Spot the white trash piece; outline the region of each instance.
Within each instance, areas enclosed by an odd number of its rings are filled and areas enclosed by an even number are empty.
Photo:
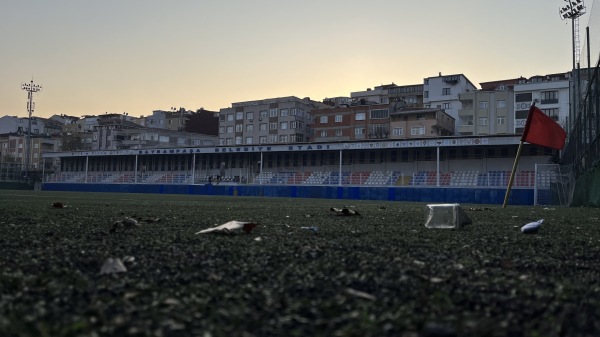
[[[538,232],[541,225],[544,221],[544,219],[540,219],[540,220],[533,222],[527,224],[521,227],[521,232],[525,234],[534,234]]]
[[[472,223],[472,221],[460,206],[459,204],[428,204],[426,207],[426,219],[425,226],[428,228],[459,228],[466,224]]]

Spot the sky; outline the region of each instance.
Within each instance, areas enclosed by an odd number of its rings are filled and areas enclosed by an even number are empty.
[[[411,85],[422,84],[424,78],[445,74],[463,74],[478,87],[480,82],[565,72],[572,68],[571,21],[562,21],[558,13],[565,0],[432,0],[415,1],[395,0],[182,0],[114,0],[92,1],[70,0],[0,0],[0,115],[27,117],[27,92],[21,89],[21,84],[32,80],[44,89],[34,95],[35,107],[34,116],[47,117],[57,114],[76,116],[110,113],[126,113],[132,116],[151,115],[153,110],[169,110],[173,107],[195,110],[201,108],[214,111],[229,107],[232,103],[286,96],[307,97],[319,101],[329,97],[345,96],[383,84]],[[587,0],[587,14],[580,18],[581,32],[589,24],[592,36],[600,37],[600,0]]]

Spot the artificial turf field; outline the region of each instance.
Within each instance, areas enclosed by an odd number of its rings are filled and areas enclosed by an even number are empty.
[[[600,336],[600,210],[588,208],[551,208],[527,206],[461,205],[474,223],[457,230],[425,228],[425,204],[373,201],[132,194],[5,191],[0,191],[0,336],[475,336]],[[194,234],[198,231],[232,220],[259,222],[251,234]],[[128,272],[101,275],[100,270],[106,258],[123,258]],[[112,228],[114,223],[127,217],[152,219],[135,228]],[[520,234],[521,225],[539,219],[546,219],[538,234]],[[363,216],[335,216],[329,208],[351,206]],[[52,208],[54,202],[62,202],[66,208]],[[319,227],[316,232],[301,227]]]

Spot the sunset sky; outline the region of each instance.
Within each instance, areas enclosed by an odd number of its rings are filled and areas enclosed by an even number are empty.
[[[236,102],[286,96],[308,97],[320,101],[327,97],[350,96],[351,92],[393,82],[399,85],[419,84],[427,77],[443,74],[463,74],[478,86],[480,82],[570,71],[572,61],[570,21],[562,21],[558,12],[564,0],[431,0],[419,1],[385,0],[362,1],[354,0],[130,0],[83,1],[79,0],[25,1],[3,0],[0,4],[0,115],[26,116],[27,93],[21,89],[21,83],[33,80],[44,89],[35,95],[36,109],[33,115],[45,117],[60,113],[75,116],[125,112],[132,116],[150,115],[153,111],[181,107],[191,110],[201,108],[217,111]],[[587,0],[587,14],[580,19],[581,32],[589,23],[592,36],[592,51],[600,50],[594,41],[600,41],[600,0]],[[581,33],[582,48],[586,36]]]

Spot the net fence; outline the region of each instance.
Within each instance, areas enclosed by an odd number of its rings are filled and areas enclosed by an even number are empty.
[[[567,206],[571,204],[573,191],[575,184],[575,179],[572,170],[572,165],[546,164],[537,164],[535,168],[534,205],[548,205]]]

